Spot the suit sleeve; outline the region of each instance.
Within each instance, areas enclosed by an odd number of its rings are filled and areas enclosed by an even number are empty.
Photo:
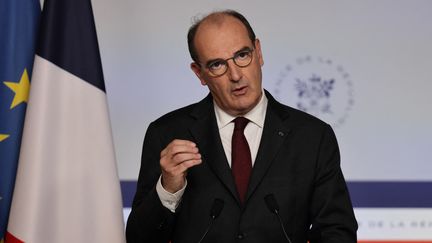
[[[163,206],[156,191],[156,184],[161,173],[159,164],[160,152],[163,147],[157,130],[153,123],[149,125],[144,141],[141,165],[136,192],[132,206],[132,210],[129,216],[126,229],[126,237],[128,243],[142,243],[147,242],[164,243],[169,242],[175,219],[175,214]]]
[[[356,237],[357,223],[353,211],[352,205],[346,183],[341,170],[340,163],[340,155],[335,135],[331,127],[327,125],[324,131],[320,142],[320,146],[317,159],[317,168],[315,178],[315,187],[312,198],[310,213],[312,217],[311,243],[317,242],[326,243],[357,243]]]

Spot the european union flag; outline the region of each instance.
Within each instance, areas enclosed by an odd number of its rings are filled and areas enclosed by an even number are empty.
[[[41,10],[39,0],[1,0],[0,3],[0,241],[3,242],[7,224],[12,195],[15,179],[20,147],[22,130],[24,118],[30,85],[30,80],[33,62],[34,57],[38,23]]]

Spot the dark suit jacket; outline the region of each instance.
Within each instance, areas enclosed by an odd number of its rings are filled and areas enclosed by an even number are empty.
[[[266,92],[269,101],[260,146],[253,169],[244,207],[239,201],[234,181],[219,136],[211,94],[198,103],[170,112],[149,125],[144,141],[141,166],[136,193],[127,225],[126,233],[128,242],[156,242],[193,243],[199,241],[210,222],[210,211],[216,198],[223,200],[224,206],[218,218],[215,219],[203,242],[214,242],[229,243],[233,242],[264,243],[287,242],[277,217],[268,208],[264,199],[266,195],[273,194],[280,208],[280,215],[289,237],[293,243],[306,242],[308,238],[313,242],[344,243],[355,243],[357,226],[344,178],[341,171],[339,151],[335,135],[329,125],[307,114],[278,103],[270,94]],[[187,176],[188,184],[180,204],[174,214],[162,205],[155,190],[156,183],[161,173],[159,164],[160,152],[174,139],[184,139],[194,141],[198,146],[203,159],[202,164],[189,169]]]

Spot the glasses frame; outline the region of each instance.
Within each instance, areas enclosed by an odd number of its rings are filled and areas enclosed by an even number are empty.
[[[242,68],[244,68],[248,66],[252,63],[253,57],[254,56],[253,53],[255,50],[255,48],[245,47],[235,53],[232,57],[225,59],[216,59],[205,65],[205,67],[208,71],[209,75],[214,78],[222,76],[228,72],[229,66],[228,62],[229,60],[233,60],[234,64],[239,67]],[[221,62],[226,65],[224,66],[226,67],[224,72],[220,74],[214,74],[210,69],[210,65],[214,63],[215,62]],[[241,54],[245,52],[246,50],[251,56],[250,62],[245,65],[240,65],[236,62],[236,58]]]

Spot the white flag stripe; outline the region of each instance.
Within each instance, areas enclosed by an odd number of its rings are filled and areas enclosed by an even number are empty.
[[[120,190],[105,93],[99,89],[42,58],[36,55],[32,84],[26,117],[16,185],[12,205],[8,231],[25,242],[43,243],[54,242],[124,242],[122,206]]]

